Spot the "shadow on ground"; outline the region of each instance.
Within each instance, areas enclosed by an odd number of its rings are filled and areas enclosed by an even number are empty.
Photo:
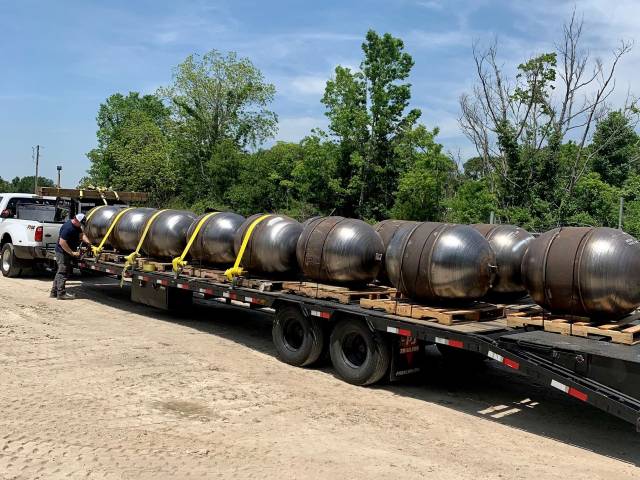
[[[446,362],[434,349],[428,348],[424,375],[399,382],[370,388],[381,388],[399,396],[409,397],[522,430],[537,435],[550,438],[635,465],[640,465],[640,436],[632,426],[604,412],[547,388],[531,382],[528,378],[489,361],[475,366],[459,366]],[[275,357],[276,353],[271,341],[271,314],[230,307],[214,302],[198,302],[191,311],[178,316],[131,302],[128,287],[120,288],[116,281],[102,277],[86,276],[80,284],[70,285],[69,291],[76,293],[79,298],[85,298],[121,310],[192,328],[227,339]],[[326,362],[317,369],[328,375],[333,375],[332,367]],[[33,277],[33,281],[49,282],[51,278]]]

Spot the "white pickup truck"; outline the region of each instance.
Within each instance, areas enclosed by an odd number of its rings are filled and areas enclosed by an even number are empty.
[[[10,193],[0,193],[0,270],[5,277],[15,277],[39,264],[46,263],[51,257],[57,243],[60,228],[66,219],[68,212],[57,208],[55,197],[42,197],[32,194]]]

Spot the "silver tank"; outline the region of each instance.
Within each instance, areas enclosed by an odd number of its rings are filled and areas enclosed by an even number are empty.
[[[497,271],[490,291],[500,294],[517,294],[526,292],[521,273],[521,266],[523,257],[530,243],[535,238],[528,231],[516,226],[499,224],[475,224],[471,226],[481,233],[489,242],[496,256]]]
[[[158,210],[151,208],[135,208],[124,213],[114,228],[110,242],[115,250],[122,252],[131,252],[135,250],[141,237],[148,220]]]
[[[495,255],[488,242],[478,231],[469,226],[429,222],[425,222],[406,228],[394,235],[386,252],[386,268],[393,285],[403,294],[416,300],[437,301],[478,299],[484,296],[490,288],[496,261]]]
[[[192,259],[203,263],[214,264],[227,264],[231,263],[235,260],[234,241],[235,235],[238,230],[245,220],[245,217],[231,212],[219,212],[208,218],[199,233],[190,249],[190,254]],[[192,224],[188,231],[187,238],[190,238],[200,221],[204,215],[197,218]]]
[[[377,277],[382,261],[384,249],[384,245],[381,238],[371,226],[360,220],[334,216],[320,217],[307,221],[297,243],[296,253],[299,266],[305,276],[318,282],[367,284]]]
[[[186,245],[187,239],[187,232],[196,218],[195,214],[191,212],[179,210],[167,210],[159,214],[156,218],[148,231],[147,236],[143,244],[142,249],[147,256],[155,258],[172,258],[180,255],[183,251]]]
[[[637,239],[619,230],[608,228],[576,227],[562,227],[545,232],[531,242],[522,262],[522,272],[526,288],[535,302],[553,313],[600,318],[604,321],[618,318],[632,311],[640,305],[640,289],[637,281],[640,270],[640,245]]]
[[[403,231],[409,228],[416,226],[419,222],[403,220],[388,219],[380,222],[374,226],[374,230],[379,234],[383,242],[385,254],[390,242],[396,234],[402,234]],[[385,256],[383,256],[382,264],[378,276],[379,281],[384,284],[390,284],[391,282],[387,273]]]
[[[98,245],[102,240],[106,234],[115,216],[124,207],[118,206],[103,206],[99,207],[95,207],[88,212],[87,213],[87,217],[91,216],[87,221],[84,227],[84,232],[93,245]],[[110,244],[112,238],[108,240]]]
[[[249,240],[240,265],[247,270],[266,273],[275,273],[294,272],[298,270],[296,255],[296,245],[303,228],[301,224],[290,217],[274,214],[257,224]],[[234,241],[234,254],[238,255],[245,233],[253,221],[263,214],[256,214],[246,219],[236,233]]]

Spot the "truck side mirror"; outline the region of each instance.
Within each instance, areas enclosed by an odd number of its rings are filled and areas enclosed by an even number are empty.
[[[11,216],[11,211],[8,209],[4,209],[0,214],[0,218],[10,218]]]

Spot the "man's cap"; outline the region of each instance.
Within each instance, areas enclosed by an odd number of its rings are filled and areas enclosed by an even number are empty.
[[[86,218],[85,214],[81,213],[78,213],[80,214],[75,215],[75,219],[82,224],[85,224],[86,222]]]

